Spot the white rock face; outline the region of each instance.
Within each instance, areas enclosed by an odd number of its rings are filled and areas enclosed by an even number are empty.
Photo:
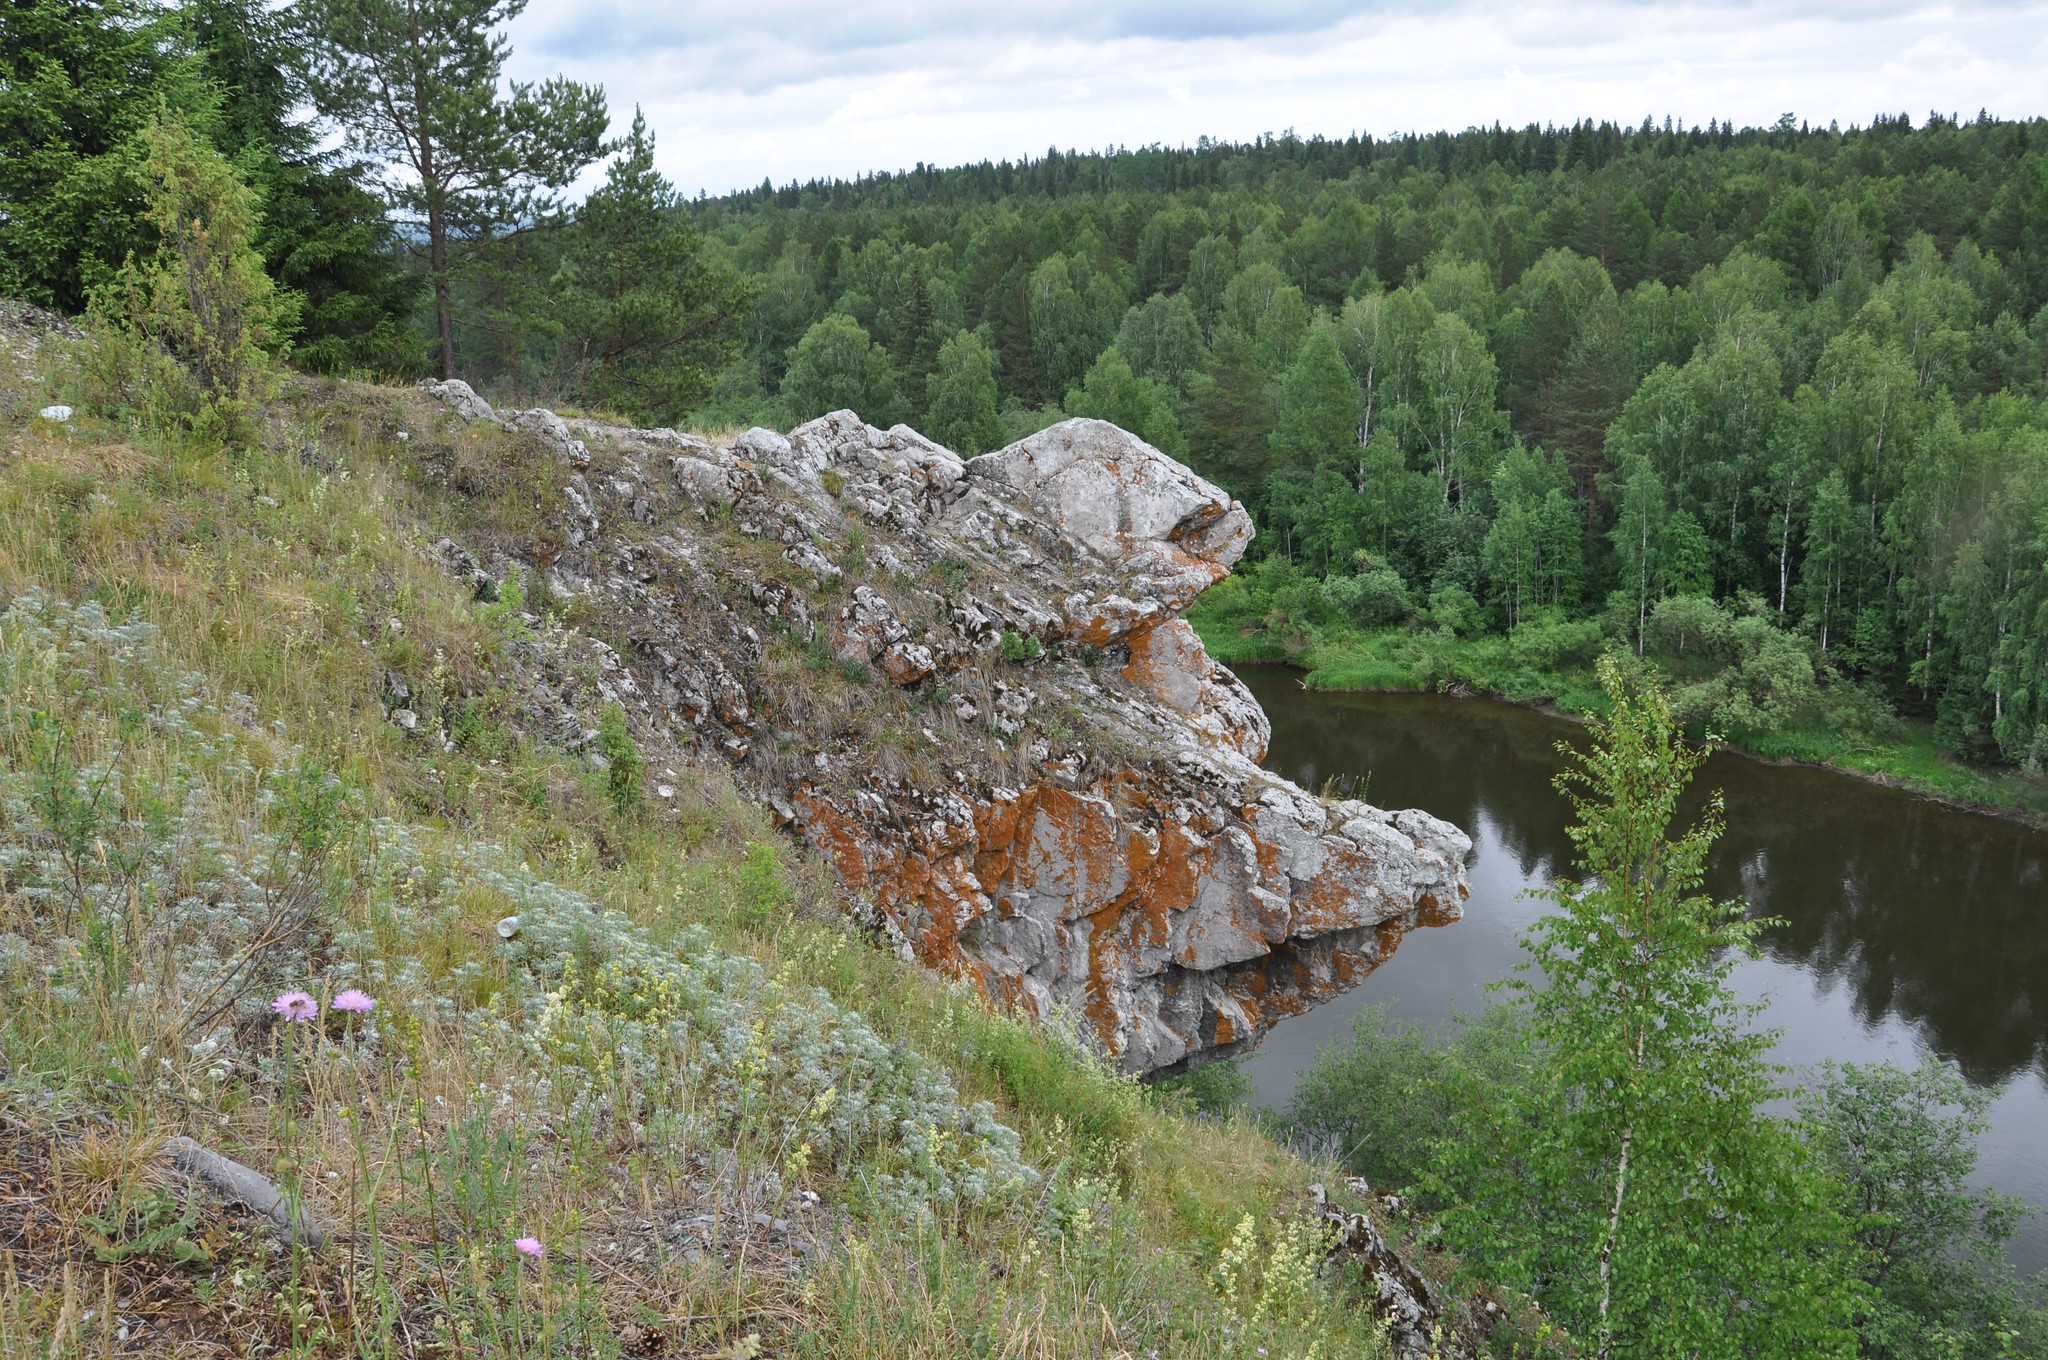
[[[1253,533],[1249,516],[1222,491],[1115,425],[1073,419],[969,462],[902,426],[880,431],[842,410],[783,433],[751,429],[723,449],[680,435],[483,412],[459,383],[429,386],[461,414],[534,430],[563,462],[565,552],[549,569],[607,595],[637,647],[607,668],[606,692],[637,717],[730,758],[781,820],[827,855],[883,938],[1021,1008],[1079,1011],[1127,1070],[1154,1073],[1249,1049],[1273,1023],[1355,984],[1392,951],[1403,930],[1459,916],[1469,839],[1427,814],[1321,800],[1261,769],[1271,727],[1249,692],[1178,615],[1241,557]],[[871,686],[852,714],[833,715],[765,687],[763,660],[779,635],[815,645]],[[735,552],[732,532],[767,548]]]

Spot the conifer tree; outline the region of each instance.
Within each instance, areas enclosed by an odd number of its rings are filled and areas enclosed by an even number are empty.
[[[631,129],[607,171],[607,180],[580,207],[558,282],[557,303],[566,333],[574,385],[586,398],[658,423],[678,421],[709,394],[712,373],[737,353],[740,324],[757,293],[705,259],[700,235],[688,219],[673,185],[653,167],[654,139],[637,107]]]
[[[411,315],[419,280],[406,269],[381,198],[364,185],[365,167],[335,150],[321,150],[315,125],[303,115],[310,97],[299,72],[290,13],[257,0],[184,0],[182,32],[215,107],[207,126],[212,143],[235,163],[261,197],[264,215],[256,243],[272,278],[301,297],[300,330],[293,347],[293,363],[320,370],[411,371],[421,360]]]
[[[141,0],[109,0],[88,6],[59,0],[34,0],[0,7],[0,178],[0,294],[73,313],[83,310],[91,287],[106,280],[128,255],[149,250],[152,235],[142,212],[146,194],[141,133],[161,101],[186,113],[204,105],[204,89],[180,54],[173,16]]]
[[[452,278],[456,247],[532,226],[556,207],[552,195],[601,153],[607,120],[603,90],[557,77],[540,84],[513,81],[502,96],[498,87],[511,45],[499,30],[524,9],[526,0],[308,0],[303,16],[310,87],[321,112],[340,126],[350,146],[368,156],[400,164],[404,176],[390,185],[390,197],[425,233],[436,313],[440,371],[445,378],[456,375]]]
[[[85,365],[91,378],[111,400],[148,419],[177,414],[214,433],[233,438],[244,431],[255,406],[273,392],[277,366],[296,321],[297,298],[275,287],[254,247],[259,218],[257,196],[177,112],[162,108],[144,131],[150,189],[148,219],[160,237],[156,252],[144,260],[131,257],[114,278],[93,292]]]

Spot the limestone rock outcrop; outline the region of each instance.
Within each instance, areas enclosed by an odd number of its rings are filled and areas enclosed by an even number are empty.
[[[790,830],[825,852],[876,928],[923,961],[1032,1011],[1078,1010],[1127,1071],[1157,1073],[1251,1048],[1271,1025],[1357,983],[1391,953],[1404,931],[1460,915],[1468,837],[1440,819],[1317,797],[1259,768],[1271,730],[1251,693],[1207,652],[1180,614],[1239,559],[1253,535],[1249,516],[1223,492],[1118,427],[1074,419],[969,461],[901,426],[879,431],[843,410],[784,434],[755,429],[722,446],[677,433],[493,412],[460,383],[427,385],[455,420],[489,420],[536,432],[560,461],[563,511],[546,553],[519,543],[467,545],[547,573],[552,593],[579,596],[612,625],[617,661],[599,680],[640,730],[729,761]]]

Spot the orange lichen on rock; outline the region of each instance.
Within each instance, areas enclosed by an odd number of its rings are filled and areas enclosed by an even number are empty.
[[[1127,1071],[1152,1073],[1247,1049],[1274,1023],[1355,984],[1392,952],[1403,930],[1458,917],[1469,839],[1435,817],[1318,798],[1260,768],[1271,728],[1249,691],[1208,653],[1181,613],[1240,558],[1252,535],[1251,517],[1224,492],[1129,433],[1100,421],[1070,420],[968,461],[902,426],[880,431],[842,410],[783,434],[756,428],[723,445],[674,433],[563,420],[565,499],[576,511],[549,581],[616,615],[629,644],[602,667],[602,697],[736,767],[743,783],[829,860],[872,927],[902,951],[1024,1010],[1080,1012]],[[462,420],[504,420],[459,383],[429,388]]]

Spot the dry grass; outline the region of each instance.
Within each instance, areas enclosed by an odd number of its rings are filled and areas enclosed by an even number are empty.
[[[677,797],[630,813],[612,809],[587,765],[519,725],[520,643],[419,549],[450,524],[531,545],[550,509],[523,437],[469,439],[405,391],[308,384],[263,448],[233,455],[81,424],[66,431],[9,420],[0,470],[0,601],[33,591],[155,626],[147,656],[102,670],[0,646],[0,842],[22,852],[0,868],[0,970],[9,1001],[0,1036],[0,1356],[319,1355],[1008,1356],[1370,1352],[1376,1332],[1351,1287],[1335,1281],[1297,1308],[1246,1316],[1209,1287],[1215,1256],[1243,1215],[1281,1212],[1317,1174],[1243,1123],[1194,1122],[1106,1072],[1071,1042],[996,1014],[978,997],[846,935],[828,870],[778,843],[726,772],[650,748],[649,767],[679,770]],[[912,1155],[894,1142],[800,1156],[787,1119],[755,1118],[718,1076],[752,1060],[674,1054],[656,1101],[613,1091],[595,1050],[534,1047],[531,986],[501,947],[495,923],[524,909],[488,860],[604,904],[661,947],[758,959],[768,1017],[821,993],[956,1085],[962,1103],[991,1100],[1044,1180],[1016,1203],[942,1206],[906,1222],[872,1180]],[[82,843],[94,892],[52,896],[63,836],[33,799],[47,722],[64,728],[65,780],[119,767],[121,827],[148,822],[151,790],[177,793],[151,873],[122,869],[123,838],[106,821]],[[334,1232],[325,1251],[285,1251],[245,1218],[193,1200],[165,1174],[156,1149],[183,1131],[287,1183]],[[792,644],[770,652],[771,702],[856,733],[902,729],[906,777],[928,725],[946,741],[989,740],[942,711],[871,691]],[[166,903],[221,894],[202,840],[285,907],[289,928],[255,952],[222,1025],[194,1025],[214,976],[191,962],[210,941],[251,950],[268,904],[235,930]],[[455,750],[397,730],[379,700],[385,671],[427,678],[434,706],[481,715]],[[286,983],[329,994],[346,980],[378,995],[372,1022],[328,1014],[318,1030],[270,1021],[261,1000]],[[550,1244],[545,1262],[523,1261],[507,1244],[528,1233]],[[329,776],[342,801],[306,820]]]

